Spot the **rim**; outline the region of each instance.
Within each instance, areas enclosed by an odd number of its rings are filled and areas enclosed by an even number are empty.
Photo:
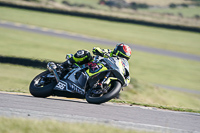
[[[104,87],[103,89],[99,88],[91,88],[91,90],[89,92],[89,97],[95,97],[93,98],[101,97],[106,94],[110,92],[111,91],[113,86],[111,82],[109,85]]]
[[[46,74],[35,79],[34,82],[34,86],[38,88],[42,88],[46,86],[55,81],[55,77],[51,76],[53,74],[49,73],[47,74]],[[50,78],[46,77],[49,75]]]

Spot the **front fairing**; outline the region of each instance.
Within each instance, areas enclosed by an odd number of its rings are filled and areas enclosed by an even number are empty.
[[[125,83],[125,79],[124,77],[125,69],[121,58],[117,57],[112,57],[106,58],[101,57],[97,58],[94,62],[97,62],[98,65],[103,67],[98,67],[101,69],[97,70],[99,71],[94,73],[88,72],[91,70],[87,70],[87,72],[90,77],[90,79],[93,79],[93,77],[97,77],[96,76],[101,74],[102,73],[111,72],[113,76],[114,77],[118,78],[118,79],[122,84],[123,86]],[[91,69],[90,67],[89,69]],[[103,73],[102,75],[104,75]]]
[[[109,58],[105,58],[100,61],[105,64],[106,64],[106,66],[109,70],[110,71],[111,71],[114,76],[115,77],[117,78],[122,82],[120,83],[125,84],[125,76],[124,78],[125,69],[123,65],[122,59],[118,57],[111,57]]]

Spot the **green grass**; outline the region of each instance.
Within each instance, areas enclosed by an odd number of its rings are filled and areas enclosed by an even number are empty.
[[[150,83],[160,84],[172,86],[176,87],[200,90],[199,85],[200,87],[200,62],[191,61],[180,59],[170,57],[154,55],[155,54],[148,54],[140,52],[135,52],[135,55],[133,55],[133,60],[132,58],[130,62],[131,68],[131,76],[133,77],[137,77],[137,79]]]
[[[164,56],[160,56],[152,54],[135,51],[133,49],[133,54],[130,60],[130,74],[132,78],[136,78],[142,82],[160,84],[196,90],[200,90],[199,86],[200,86],[199,78],[200,76],[200,62],[186,60]],[[1,55],[21,57],[39,59],[44,59],[62,62],[65,60],[65,55],[69,53],[75,53],[79,49],[87,49],[91,51],[93,47],[99,45],[72,40],[53,37],[31,33],[15,30],[0,28],[0,41],[1,39],[0,45],[1,49],[0,50]],[[111,47],[105,46],[98,46],[104,48],[109,48]]]
[[[46,119],[47,120],[36,119],[32,119],[18,118],[16,117],[12,118],[0,117],[0,132],[3,133],[67,133],[65,132],[70,133],[103,133],[101,132],[108,133],[143,133],[145,132],[135,130],[131,130],[121,129],[116,127],[112,127],[104,124],[100,124],[84,123],[76,123],[62,122],[54,120],[50,120]]]
[[[167,105],[166,107],[166,105],[162,105],[148,104],[144,103],[146,104],[142,103],[138,103],[131,101],[126,101],[114,99],[110,100],[115,103],[118,103],[132,106],[133,105],[143,106],[147,107],[160,108],[158,109],[170,110],[174,111],[187,112],[200,113],[200,110],[198,109],[184,108],[179,107],[175,107]]]
[[[193,54],[200,55],[199,51],[200,47],[199,43],[200,41],[199,33],[186,32],[175,30],[170,30],[152,27],[143,26],[134,24],[130,24],[106,21],[87,18],[85,18],[63,15],[46,13],[19,9],[0,7],[0,13],[1,19],[5,20],[18,22],[22,23],[29,24],[56,29],[83,34],[91,36],[114,40],[126,42],[133,44],[139,44],[159,48]],[[35,17],[29,17],[33,15]]]
[[[196,112],[200,113],[200,99],[199,95],[183,93],[180,93],[176,91],[168,90],[163,89],[159,88],[144,84],[145,83],[139,83],[139,86],[141,87],[135,88],[126,88],[125,91],[121,92],[120,95],[120,99],[118,100],[114,100],[114,102],[125,103],[135,105],[145,106],[149,107],[153,107],[178,111]]]
[[[0,80],[1,82],[0,87],[0,91],[15,92],[29,93],[29,85],[32,80],[35,76],[45,70],[30,68],[32,67],[24,67],[15,65],[7,64],[0,64]]]

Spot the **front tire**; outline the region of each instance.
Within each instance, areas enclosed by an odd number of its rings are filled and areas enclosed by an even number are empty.
[[[111,87],[109,92],[103,95],[104,96],[97,97],[91,96],[93,95],[92,92],[93,89],[91,89],[86,92],[86,96],[85,97],[88,103],[99,104],[106,102],[110,100],[118,95],[121,89],[121,85],[122,86],[120,82],[118,81],[112,81],[111,83]]]
[[[49,83],[42,86],[38,86],[36,83],[38,79],[39,80],[43,77],[41,76],[45,76],[51,72],[47,71],[49,70],[45,71],[41,73],[34,78],[30,84],[29,89],[30,92],[33,96],[38,97],[42,97],[44,98],[49,96],[53,94],[53,88],[56,86],[57,82],[55,80],[51,82],[49,82]]]

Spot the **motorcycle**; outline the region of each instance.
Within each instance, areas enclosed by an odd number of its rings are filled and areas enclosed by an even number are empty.
[[[99,104],[106,102],[118,96],[121,89],[125,84],[125,79],[124,75],[125,71],[121,57],[111,57],[105,58],[98,56],[94,57],[94,61],[80,66],[76,64],[70,69],[63,72],[61,65],[57,65],[51,61],[47,65],[48,70],[41,73],[34,78],[30,84],[29,90],[32,95],[36,97],[42,97],[44,98],[52,95],[79,98],[87,99],[86,100],[88,103]]]

